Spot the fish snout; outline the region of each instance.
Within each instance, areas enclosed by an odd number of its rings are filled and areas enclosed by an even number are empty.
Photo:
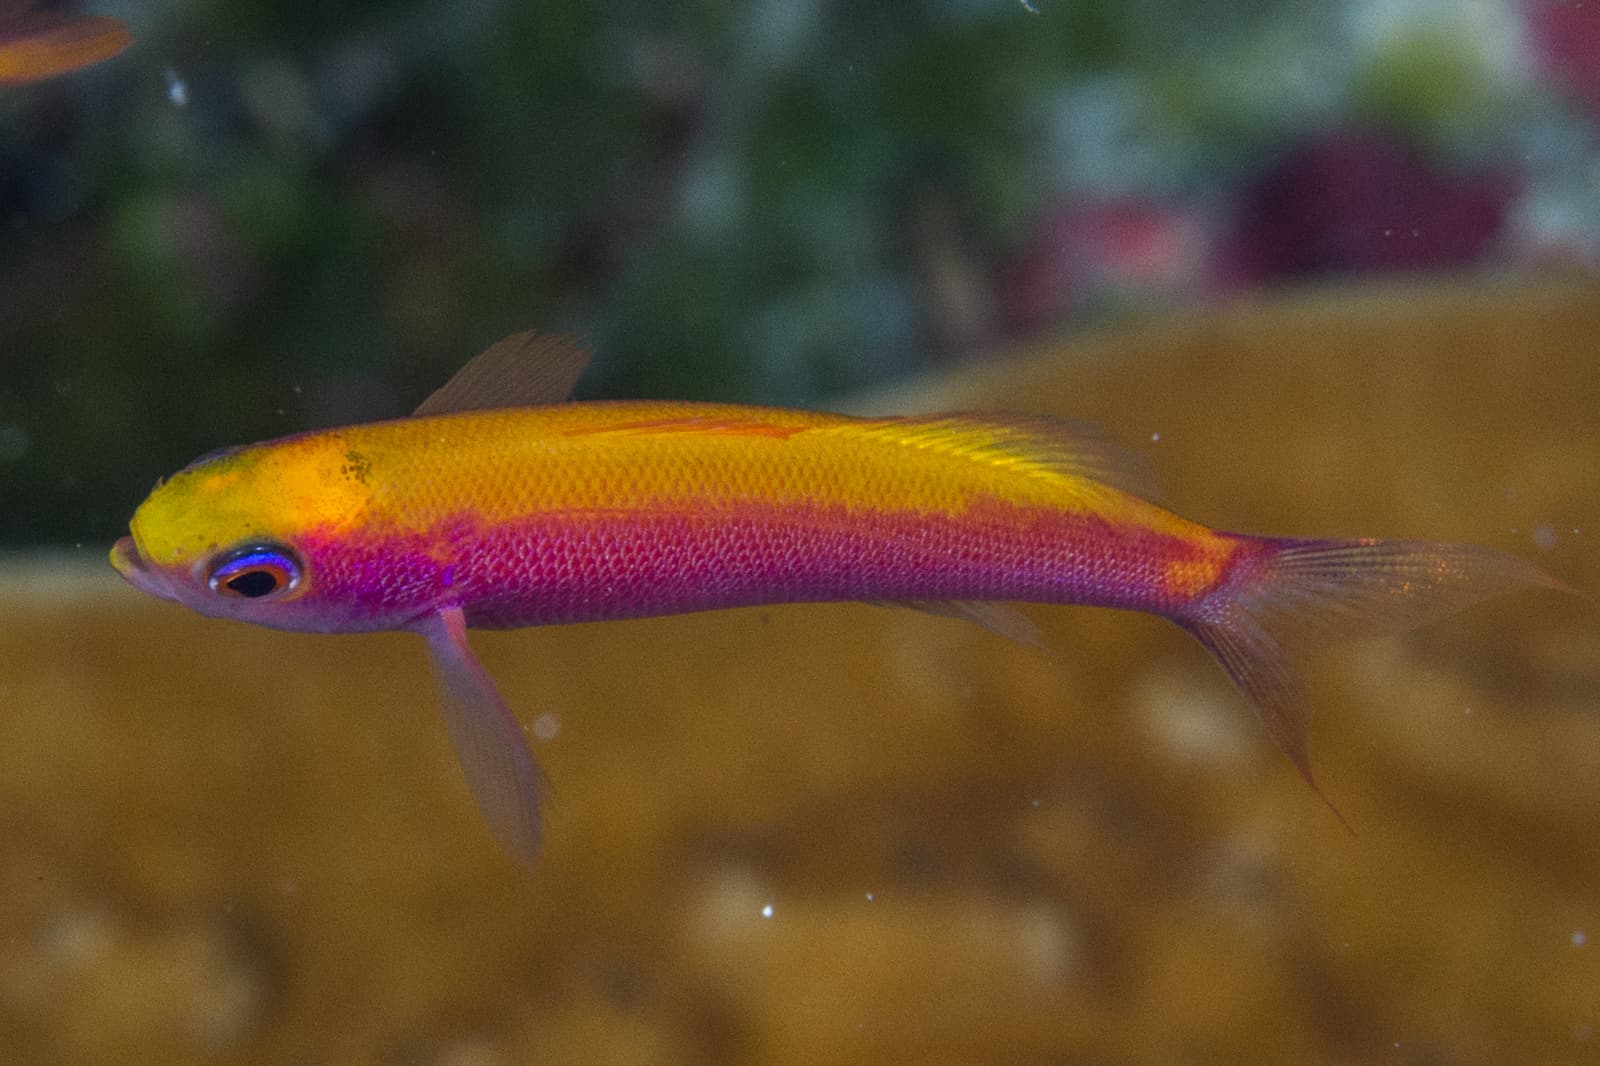
[[[109,564],[130,584],[151,595],[176,602],[176,598],[157,574],[150,569],[139,552],[133,537],[124,535],[116,541],[109,552]]]

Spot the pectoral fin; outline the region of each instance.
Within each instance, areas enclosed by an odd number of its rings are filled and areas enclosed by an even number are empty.
[[[542,779],[520,724],[510,712],[468,643],[464,615],[458,607],[440,611],[418,628],[428,641],[442,699],[445,722],[471,791],[493,834],[510,854],[523,864],[532,864],[541,841],[540,806]]]

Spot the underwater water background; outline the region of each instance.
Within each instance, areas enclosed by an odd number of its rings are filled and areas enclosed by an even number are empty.
[[[1600,8],[1576,2],[1146,3],[962,2],[864,4],[109,4],[136,44],[105,64],[33,85],[0,89],[0,657],[0,1062],[255,1062],[1578,1063],[1600,1061],[1600,632],[1593,604],[1544,592],[1509,597],[1418,633],[1331,651],[1309,667],[1320,778],[1352,834],[1300,782],[1202,651],[1157,619],[1042,608],[1043,652],[949,620],[855,606],[781,608],[474,637],[554,782],[546,852],[531,875],[505,862],[478,821],[439,724],[420,643],[405,635],[319,639],[206,620],[125,588],[103,557],[152,481],[217,446],[407,411],[485,343],[529,325],[587,334],[598,354],[581,396],[683,396],[891,411],[1009,408],[1090,420],[1150,458],[1174,510],[1221,527],[1290,534],[1411,536],[1485,543],[1535,560],[1579,589],[1600,590],[1600,128]]]

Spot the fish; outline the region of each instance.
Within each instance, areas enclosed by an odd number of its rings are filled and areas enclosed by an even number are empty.
[[[117,55],[133,43],[132,34],[121,20],[104,16],[88,16],[56,11],[34,11],[28,3],[0,4],[0,86],[18,86],[45,80],[101,62]]]
[[[1222,531],[1182,517],[1153,501],[1123,453],[1097,433],[1043,416],[979,413],[862,417],[816,411],[680,401],[571,401],[589,351],[575,338],[522,332],[488,347],[406,418],[316,430],[207,454],[155,486],[110,551],[110,564],[137,589],[209,615],[292,631],[332,634],[398,630],[420,634],[429,649],[446,725],[470,789],[493,835],[514,859],[531,864],[540,845],[542,777],[520,725],[471,649],[467,631],[615,620],[747,606],[842,601],[900,605],[966,618],[1020,641],[1038,640],[1019,603],[1086,605],[1146,612],[1169,619],[1198,639],[1247,698],[1273,741],[1320,796],[1308,751],[1308,711],[1293,663],[1304,643],[1349,633],[1403,630],[1517,588],[1566,586],[1528,561],[1485,547],[1414,540],[1276,538]]]

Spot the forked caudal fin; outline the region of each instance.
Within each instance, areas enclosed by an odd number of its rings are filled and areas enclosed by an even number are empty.
[[[1174,618],[1202,642],[1249,699],[1275,743],[1288,755],[1307,782],[1321,794],[1313,775],[1307,745],[1309,715],[1291,659],[1295,645],[1351,635],[1400,632],[1501,594],[1535,586],[1574,591],[1532,564],[1488,548],[1421,541],[1273,539],[1241,536],[1242,554],[1220,584]]]

